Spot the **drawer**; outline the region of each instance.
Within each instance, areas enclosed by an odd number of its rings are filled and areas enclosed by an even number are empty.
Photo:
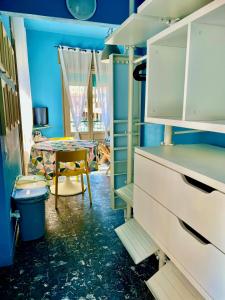
[[[225,299],[225,255],[214,246],[201,239],[196,233],[194,233],[181,222],[178,218],[159,203],[136,186],[134,186],[134,217],[145,230],[166,253],[172,260],[183,268],[213,299],[220,300]]]
[[[161,165],[153,161],[136,154],[135,157],[135,174],[134,183],[158,201],[181,219],[194,228],[202,235],[223,252],[225,253],[225,240],[224,236],[225,228],[225,194],[218,191],[206,191],[196,186],[196,182],[192,183],[188,182],[185,176],[179,173]]]

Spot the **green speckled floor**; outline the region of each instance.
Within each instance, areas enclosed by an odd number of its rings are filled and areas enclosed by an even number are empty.
[[[42,240],[24,243],[20,241],[17,246],[14,267],[0,270],[0,299],[4,300],[25,299],[35,300],[54,299],[104,300],[129,299],[153,299],[144,282],[156,271],[157,263],[154,255],[137,266],[133,262],[114,232],[115,228],[124,222],[122,211],[113,211],[110,207],[109,177],[101,175],[92,175],[91,179],[93,198],[93,208],[89,208],[88,194],[85,192],[85,200],[81,196],[59,199],[59,213],[55,212],[53,197],[46,204],[46,224],[47,230],[46,235]]]

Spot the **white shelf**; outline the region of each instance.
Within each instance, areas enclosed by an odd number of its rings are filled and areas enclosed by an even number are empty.
[[[208,3],[212,1],[213,0],[187,0],[183,1],[179,0],[145,0],[142,5],[139,6],[138,10],[138,14],[142,15],[159,17],[171,19],[175,19],[184,17],[188,15],[197,10]]]
[[[170,118],[170,116],[174,116],[175,119],[182,119],[183,111],[184,86],[185,80],[186,56],[188,26],[184,26],[178,30],[174,31],[169,35],[151,44],[148,48],[147,75],[146,99],[149,99],[146,106],[146,116],[166,118]]]
[[[186,71],[186,92],[184,101],[186,105],[184,119],[186,120],[197,121],[201,120],[210,121],[225,119],[225,109],[224,105],[225,93],[225,86],[224,82],[225,74],[225,26],[219,26],[204,24],[192,23],[190,27],[190,42],[188,60],[188,67]],[[225,18],[225,11],[223,8],[224,20]]]
[[[143,156],[153,160],[169,168],[203,183],[212,187],[224,193],[225,193],[225,173],[223,167],[220,167],[225,165],[225,148],[218,147],[204,144],[193,144],[191,145],[182,145],[166,146],[139,148],[140,147],[135,148],[135,152]]]
[[[150,237],[143,229],[138,223],[136,220],[132,219],[127,222],[119,227],[115,229],[115,231],[126,249],[132,258],[135,264],[139,263],[156,252],[158,249],[157,245],[156,245]]]
[[[38,130],[49,129],[47,128],[52,128],[52,126],[48,125],[42,125],[44,126],[38,125],[34,125],[32,130],[34,131]]]
[[[224,105],[225,93],[225,87],[224,83],[225,73],[225,0],[215,0],[177,23],[148,40],[147,78],[146,93],[146,107],[145,122],[156,123],[189,128],[201,130],[225,133],[225,109]]]
[[[154,276],[149,279],[146,283],[151,292],[156,299],[163,300],[197,300],[204,299],[199,293],[184,276],[175,266],[170,260],[166,265],[161,268]]]
[[[162,21],[157,18],[153,18],[144,16],[141,16],[137,14],[132,14],[111,36],[107,39],[106,44],[118,45],[135,46],[146,46],[146,41],[157,33],[161,31],[167,27]]]
[[[167,125],[185,128],[194,129],[198,130],[216,132],[221,133],[225,133],[225,119],[223,120],[209,121],[191,121],[179,120],[174,116],[167,116],[166,118],[164,117],[145,117],[145,122],[148,123],[158,124]]]
[[[116,194],[122,199],[130,206],[133,207],[133,183],[130,184],[116,190],[115,191]]]

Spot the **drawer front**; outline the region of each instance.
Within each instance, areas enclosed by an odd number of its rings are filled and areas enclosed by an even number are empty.
[[[146,231],[165,252],[172,260],[176,260],[191,276],[213,299],[220,300],[225,299],[225,255],[211,244],[206,244],[195,235],[189,231],[179,219],[160,204],[136,186],[134,186],[134,217],[142,226]]]
[[[196,230],[218,248],[225,253],[225,240],[224,236],[225,228],[225,195],[219,191],[215,191],[208,193],[189,183],[183,175],[159,164],[153,161],[136,154],[135,157],[135,174],[134,183],[158,201],[181,219],[187,223]]]

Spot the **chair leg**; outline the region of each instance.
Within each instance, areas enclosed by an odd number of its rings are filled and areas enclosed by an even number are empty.
[[[83,174],[81,174],[81,184],[82,190],[82,194],[84,194],[84,185]]]
[[[90,185],[90,180],[89,175],[90,174],[86,173],[88,188],[89,197],[90,201],[90,206],[92,206],[92,197]]]
[[[56,175],[55,178],[55,208],[57,211],[58,207],[58,175]]]

